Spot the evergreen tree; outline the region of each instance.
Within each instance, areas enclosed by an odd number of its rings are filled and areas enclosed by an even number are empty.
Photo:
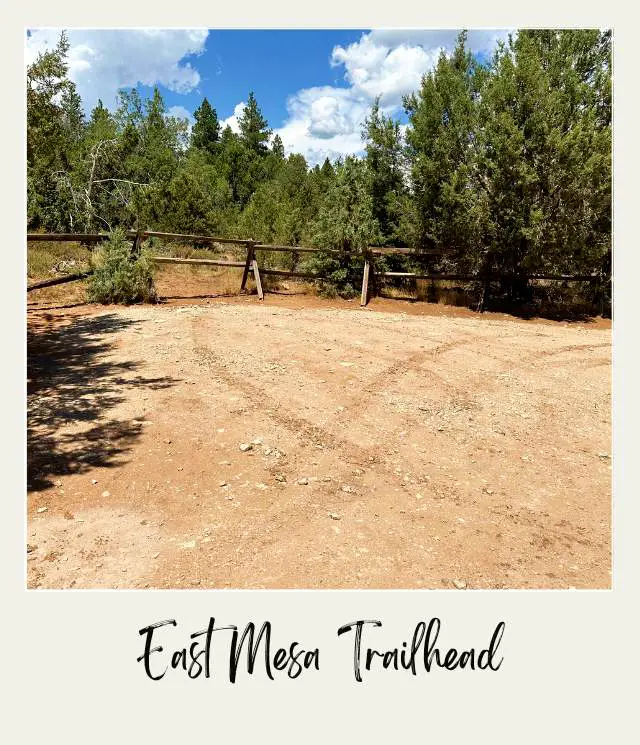
[[[191,140],[191,145],[195,148],[201,149],[213,156],[216,152],[217,145],[220,139],[220,127],[216,111],[209,103],[205,96],[202,103],[194,113],[195,122],[192,129]]]
[[[369,176],[367,163],[350,156],[342,163],[338,162],[334,180],[326,195],[313,226],[312,242],[319,248],[338,249],[340,253],[320,253],[309,262],[310,267],[329,279],[324,284],[325,291],[335,287],[341,296],[350,297],[356,294],[359,279],[362,275],[363,257],[365,249],[370,245],[378,245],[381,239],[379,225],[374,215],[374,207],[369,188]]]
[[[73,226],[74,205],[67,175],[77,153],[78,144],[82,137],[83,121],[75,86],[67,77],[67,59],[69,43],[66,35],[63,31],[55,48],[38,54],[37,58],[27,69],[27,214],[28,224],[31,228],[44,227],[51,230],[67,230]]]
[[[366,156],[370,178],[370,186],[374,215],[378,222],[384,243],[389,244],[402,244],[402,237],[399,233],[404,198],[407,192],[405,183],[404,148],[400,133],[399,123],[386,116],[380,112],[380,99],[376,98],[369,116],[364,123],[362,136],[366,143]]]
[[[495,55],[492,71],[483,92],[480,127],[482,184],[488,208],[487,266],[514,274],[537,271],[572,271],[593,268],[610,249],[611,211],[610,35],[595,31],[533,31],[522,31]],[[511,291],[522,297],[524,284],[511,283]]]
[[[272,133],[257,103],[253,92],[250,91],[247,104],[238,120],[240,131],[240,136],[243,142],[252,150],[256,153],[261,155],[267,152],[267,143]]]
[[[310,170],[302,154],[286,155],[280,136],[273,136],[252,92],[240,120],[240,134],[220,128],[215,110],[205,98],[197,109],[189,146],[185,121],[169,116],[158,89],[145,101],[135,88],[121,91],[118,108],[112,113],[99,101],[85,122],[82,102],[66,70],[69,44],[64,32],[53,49],[40,54],[27,70],[27,228],[55,231],[153,227],[174,231],[215,232],[288,244],[340,249],[340,254],[320,254],[310,262],[315,269],[328,272],[331,284],[345,294],[355,292],[364,247],[380,243],[446,251],[432,265],[434,269],[508,273],[504,289],[520,301],[528,295],[523,275],[540,272],[567,273],[611,272],[611,33],[594,30],[522,30],[497,49],[491,61],[480,65],[466,49],[464,32],[451,54],[441,54],[435,69],[423,77],[419,90],[404,99],[409,119],[404,143],[400,125],[382,112],[376,100],[364,124],[365,158],[318,164]],[[411,268],[402,257],[397,268]]]
[[[278,134],[276,134],[273,139],[271,150],[274,156],[279,160],[285,160],[285,153],[284,146],[282,140]]]
[[[417,222],[416,247],[426,249],[438,249],[467,258],[477,253],[481,245],[483,220],[482,205],[477,201],[473,181],[475,166],[478,98],[484,74],[465,47],[466,33],[462,32],[459,37],[453,54],[449,57],[442,52],[435,70],[424,76],[420,91],[405,98],[405,107],[409,117],[407,135]]]

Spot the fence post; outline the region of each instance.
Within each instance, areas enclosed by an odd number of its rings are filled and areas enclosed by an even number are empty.
[[[254,249],[255,243],[253,241],[247,244],[247,254],[243,273],[240,291],[243,292],[245,289],[249,271],[253,260],[254,260]]]
[[[254,257],[252,260],[252,268],[257,291],[259,299],[263,301],[264,297],[261,281],[257,260]]]
[[[133,259],[137,259],[140,253],[141,246],[143,239],[139,230],[137,230],[134,237],[132,246],[131,251],[131,255]]]
[[[368,288],[370,268],[370,254],[367,252],[365,255],[365,260],[363,272],[362,288],[361,293],[361,306],[366,306],[368,301]]]

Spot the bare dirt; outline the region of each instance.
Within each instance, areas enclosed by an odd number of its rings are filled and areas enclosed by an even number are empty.
[[[605,588],[611,585],[611,443],[610,394],[611,334],[608,322],[581,324],[528,322],[442,306],[376,300],[365,310],[352,303],[268,295],[263,304],[252,297],[124,308],[85,306],[29,310],[27,578],[29,588]]]

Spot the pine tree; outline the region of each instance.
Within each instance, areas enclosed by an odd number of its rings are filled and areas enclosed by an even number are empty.
[[[285,156],[285,152],[284,147],[282,140],[278,134],[275,134],[272,144],[271,150],[273,154],[276,158],[280,160],[284,160]]]
[[[384,115],[380,110],[380,99],[377,97],[363,127],[362,137],[366,142],[366,158],[369,168],[371,193],[374,215],[378,222],[384,244],[402,243],[399,231],[403,202],[406,192],[404,173],[404,148],[400,133],[399,123]]]
[[[420,91],[405,98],[405,107],[409,117],[407,136],[417,220],[416,247],[428,249],[437,248],[467,259],[478,251],[481,239],[481,207],[475,199],[476,191],[473,186],[478,95],[483,79],[483,72],[465,47],[466,33],[462,32],[459,37],[454,52],[450,57],[442,52],[434,71],[424,76]]]
[[[496,53],[482,99],[480,128],[482,182],[489,214],[487,266],[517,275],[537,271],[584,271],[597,265],[610,249],[611,213],[610,36],[594,31],[546,31],[525,30]],[[526,283],[513,280],[509,291],[519,300],[525,295]]]
[[[216,110],[209,103],[205,96],[202,103],[194,113],[195,122],[192,129],[191,138],[191,145],[195,148],[201,149],[212,155],[216,154],[216,149],[220,139],[220,127]]]
[[[328,278],[329,285],[337,289],[340,294],[346,297],[354,296],[362,270],[364,250],[370,245],[378,245],[381,239],[379,225],[374,215],[373,201],[370,193],[368,168],[367,163],[350,156],[336,166],[335,178],[326,194],[313,228],[312,242],[319,248],[339,249],[339,254],[321,253],[311,261],[311,267]]]
[[[272,132],[268,127],[267,121],[264,117],[257,103],[253,92],[250,91],[247,104],[238,120],[241,140],[252,150],[256,153],[261,155],[266,153],[268,149],[267,144]]]

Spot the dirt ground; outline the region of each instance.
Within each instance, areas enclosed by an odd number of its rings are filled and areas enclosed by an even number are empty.
[[[607,321],[590,324],[532,322],[434,305],[377,299],[364,310],[351,303],[268,295],[262,304],[255,298],[174,300],[158,307],[29,307],[27,582],[29,588],[607,588],[611,582],[611,438],[610,399],[611,330]]]

